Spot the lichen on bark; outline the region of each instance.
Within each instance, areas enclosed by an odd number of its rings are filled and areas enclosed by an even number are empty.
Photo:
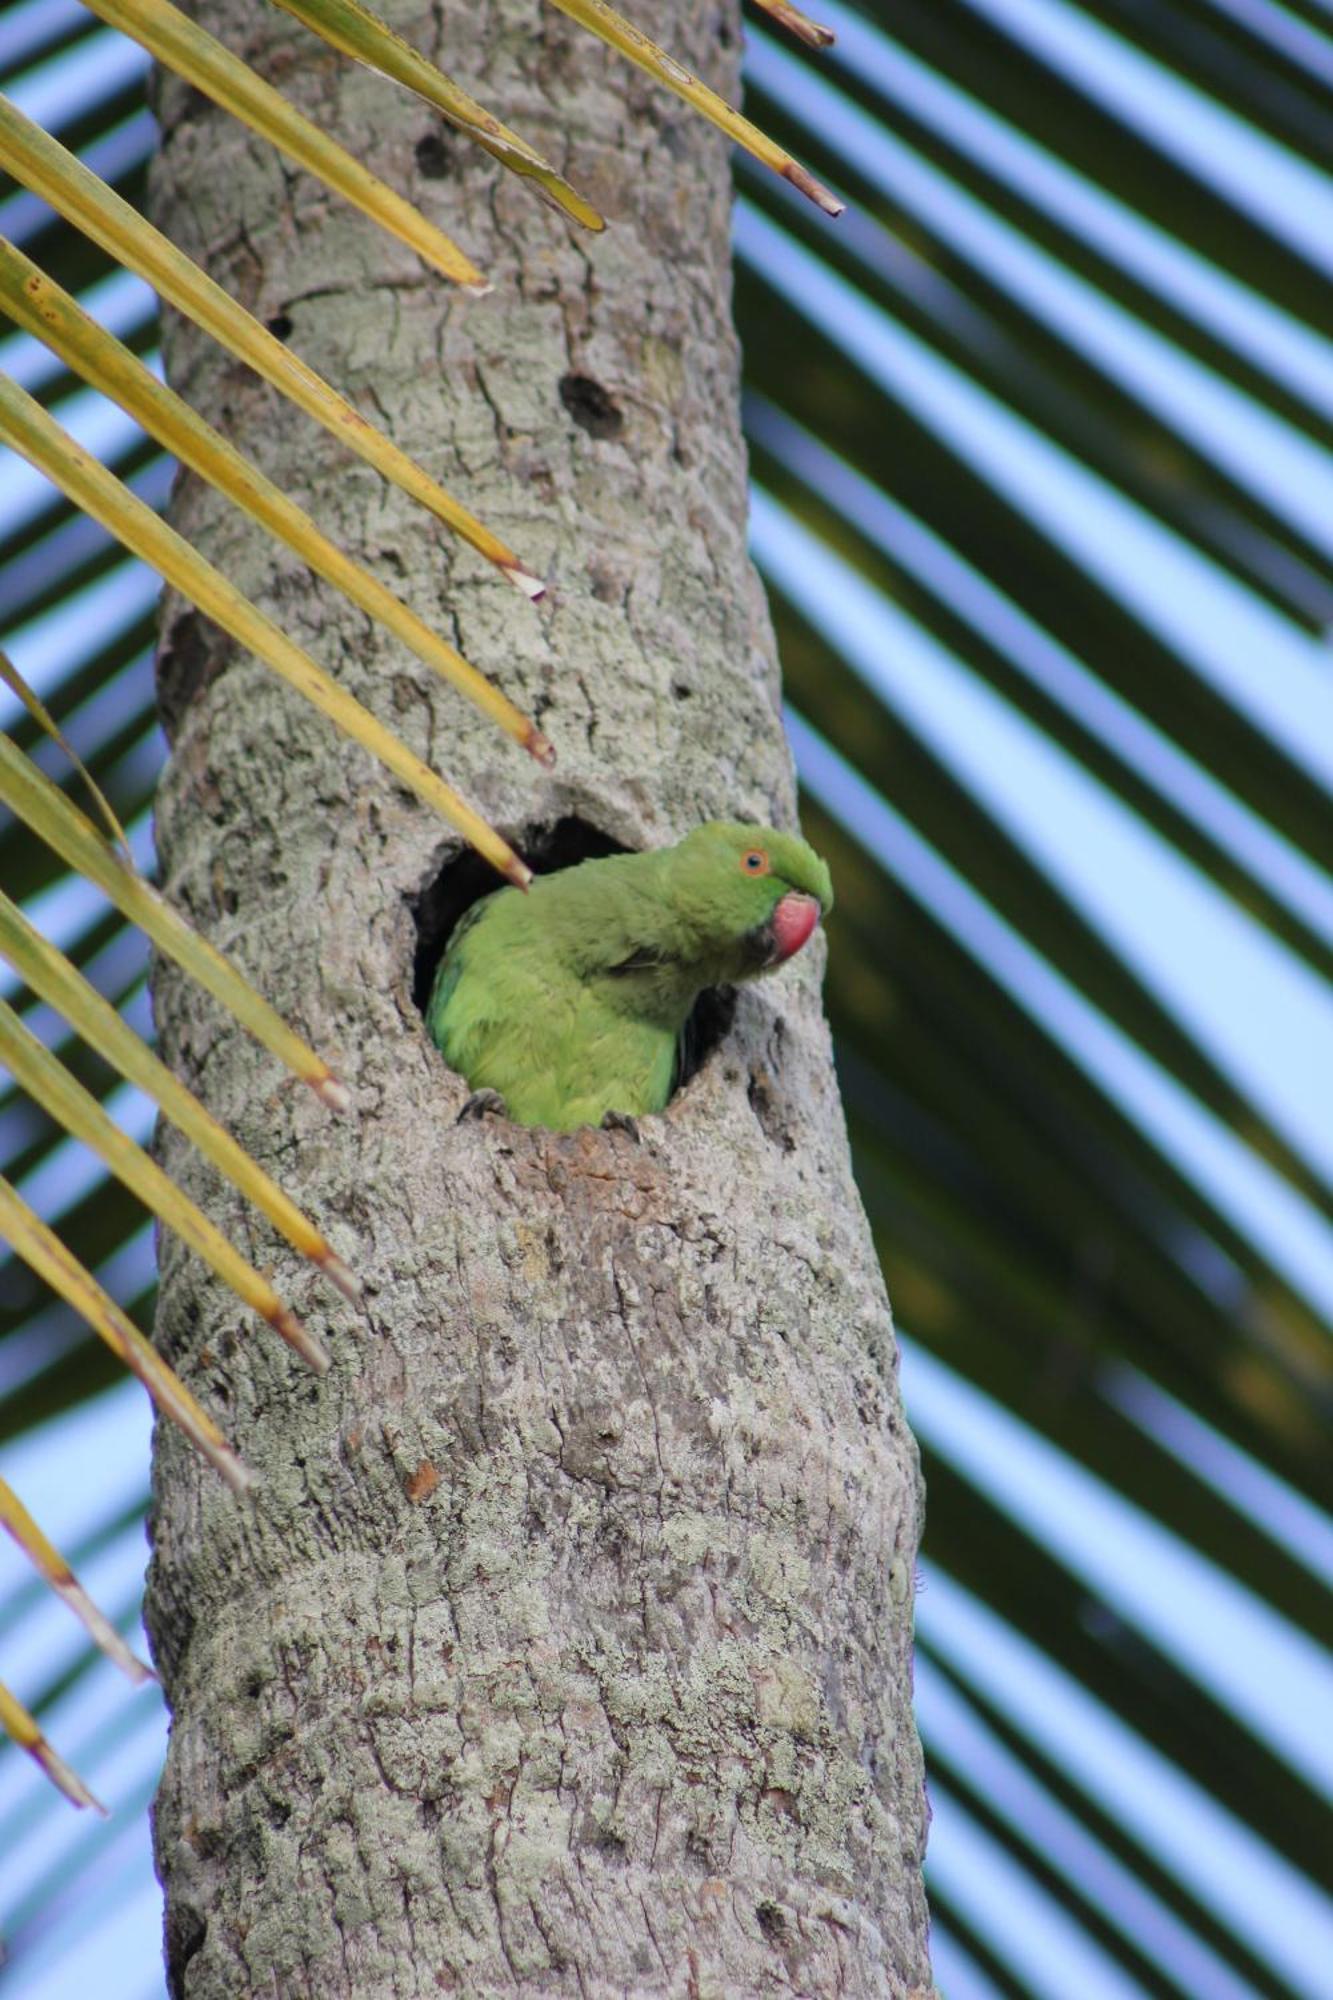
[[[173,1994],[208,2000],[245,1995],[904,1995],[925,1987],[921,1765],[910,1718],[910,1585],[920,1510],[916,1454],[900,1413],[888,1303],[854,1187],[819,996],[822,946],[741,997],[722,1042],[643,1139],[455,1121],[467,1091],[428,1043],[412,992],[415,902],[455,851],[445,828],[245,655],[214,643],[177,601],[165,611],[164,703],[174,738],[157,821],[168,890],[335,1062],[356,1108],[336,1123],[165,967],[155,985],[163,1048],[242,1138],[317,1214],[368,1287],[363,1314],[334,1301],[166,1134],[171,1166],[276,1275],[335,1356],[326,1379],[305,1376],[192,1261],[165,1242],[158,1339],[263,1475],[256,1500],[237,1504],[166,1430],[158,1440],[150,1624],[175,1720],[156,1824]],[[325,52],[285,16],[246,0],[207,0],[205,21],[460,239],[496,282],[491,298],[467,301],[180,86],[163,83],[154,210],[166,228],[511,542],[552,586],[538,611],[190,330],[168,326],[168,369],[208,414],[543,722],[560,762],[543,773],[382,635],[188,479],[173,504],[198,544],[521,844],[570,817],[629,847],[663,844],[709,816],[795,823],[771,630],[745,548],[745,475],[729,297],[727,158],[707,126],[537,0],[387,9],[395,25],[535,141],[611,219],[605,237],[582,238],[420,105]],[[737,10],[683,0],[642,22],[729,95],[737,89]]]

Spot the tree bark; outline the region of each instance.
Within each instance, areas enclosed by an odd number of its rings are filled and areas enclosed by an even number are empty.
[[[335,1357],[317,1382],[171,1240],[164,1242],[158,1340],[263,1476],[254,1504],[236,1502],[166,1427],[158,1435],[150,1629],[175,1719],[156,1820],[172,1994],[206,2000],[252,1995],[896,1995],[929,1988],[920,1868],[926,1814],[909,1696],[918,1463],[899,1405],[888,1303],[854,1186],[819,997],[822,944],[740,999],[720,1044],[643,1137],[455,1122],[467,1090],[428,1043],[413,995],[414,911],[457,849],[446,828],[251,660],[173,600],[164,609],[160,694],[174,747],[159,801],[158,842],[169,891],[336,1064],[356,1108],[337,1122],[168,969],[155,983],[163,1047],[214,1108],[321,1220],[368,1287],[364,1314],[337,1302],[166,1134],[169,1164],[263,1262]],[[199,406],[543,722],[560,755],[548,774],[191,479],[175,495],[175,520],[290,631],[525,847],[571,817],[626,847],[664,844],[710,816],[795,824],[771,627],[747,557],[724,145],[702,121],[537,0],[388,9],[395,26],[549,154],[611,219],[605,237],[581,236],[428,111],[251,0],[207,0],[205,22],[460,239],[496,283],[490,299],[467,300],[180,85],[163,84],[155,212],[174,237],[501,532],[552,586],[539,610],[193,331],[168,327],[169,373]],[[733,97],[741,26],[732,0],[679,0],[641,22]]]

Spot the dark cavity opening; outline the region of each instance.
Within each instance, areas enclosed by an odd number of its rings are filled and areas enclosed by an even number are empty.
[[[425,179],[442,179],[448,177],[453,161],[452,150],[441,132],[432,130],[419,139],[414,150],[417,168]]]
[[[414,1003],[424,1016],[439,962],[455,926],[473,905],[500,888],[494,869],[469,849],[451,859],[409,904],[416,931],[412,988]],[[585,861],[627,852],[621,843],[575,816],[568,816],[551,826],[534,829],[517,843],[519,851],[537,875],[554,873]],[[677,1090],[697,1073],[725,1037],[733,1021],[736,1004],[734,988],[722,987],[701,993],[685,1029]]]
[[[779,1906],[769,1900],[758,1904],[755,1911],[756,1919],[763,1936],[771,1945],[779,1946],[785,1941],[788,1927],[783,1913]]]
[[[277,339],[285,343],[291,336],[294,324],[290,316],[284,312],[279,312],[268,319],[266,323],[268,331]]]
[[[624,426],[623,414],[607,390],[593,378],[572,373],[564,376],[559,383],[559,392],[562,403],[575,422],[594,438],[604,440],[614,439],[620,435]]]
[[[191,608],[175,617],[163,637],[157,661],[156,696],[158,715],[169,744],[174,744],[187,711],[226,669],[235,653],[235,642],[218,627]]]

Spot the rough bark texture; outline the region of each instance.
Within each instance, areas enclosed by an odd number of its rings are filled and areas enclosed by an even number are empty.
[[[166,612],[161,694],[175,744],[160,803],[159,846],[171,892],[335,1062],[356,1108],[336,1122],[174,974],[156,982],[164,1047],[250,1147],[304,1197],[369,1287],[365,1314],[343,1307],[168,1138],[169,1162],[252,1250],[334,1351],[332,1373],[317,1382],[168,1241],[158,1338],[264,1477],[254,1505],[236,1503],[166,1430],[159,1435],[150,1622],[175,1721],[156,1823],[173,1994],[213,2000],[249,1995],[894,1995],[928,1987],[920,1872],[925,1818],[908,1683],[918,1466],[899,1408],[888,1307],[850,1170],[818,992],[822,946],[741,999],[722,1043],[643,1139],[454,1122],[467,1091],[428,1043],[411,992],[415,900],[455,852],[444,828],[301,703],[174,601]],[[657,845],[718,814],[794,822],[768,617],[746,557],[724,148],[707,127],[537,0],[393,9],[395,24],[552,155],[612,219],[601,240],[579,236],[426,111],[252,0],[208,4],[207,23],[463,240],[497,284],[491,299],[467,301],[180,86],[164,86],[156,210],[170,232],[510,539],[553,586],[539,612],[188,328],[169,330],[172,378],[545,724],[561,760],[547,775],[191,480],[176,495],[177,522],[521,844],[570,815],[626,845]],[[681,0],[642,19],[723,90],[735,91],[740,24],[733,4]]]

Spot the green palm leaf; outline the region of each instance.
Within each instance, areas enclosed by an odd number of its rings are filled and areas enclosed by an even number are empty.
[[[1317,1747],[1332,1686],[1326,1594],[1311,1591],[1301,1558],[1328,1532],[1326,1454],[1333,1260],[1321,1048],[1333,1030],[1328,859],[1330,454],[1326,285],[1289,282],[1298,232],[1227,185],[1181,187],[1187,148],[1163,112],[1152,178],[1142,160],[1153,84],[1174,85],[1125,61],[1138,83],[1099,118],[975,15],[1036,37],[1107,106],[1118,53],[1079,9],[896,9],[893,39],[839,7],[827,74],[756,36],[750,69],[762,118],[795,145],[816,125],[840,144],[814,164],[852,194],[851,230],[820,239],[747,175],[738,231],[757,473],[755,552],[774,592],[791,698],[820,729],[797,728],[798,760],[840,866],[832,997],[853,1138],[909,1353],[904,1377],[929,1480],[922,1721],[940,1787],[933,1883],[945,1990],[1102,1991],[1317,1991],[1333,1932],[1311,1863],[1333,1773]],[[1028,1680],[1105,1703],[1086,1722],[1170,1775],[1178,1816],[1144,1824],[1015,1704],[993,1685],[994,1654],[1023,1633]],[[1225,1605],[1239,1616],[1245,1672],[1271,1638],[1269,1699],[1225,1680]],[[1259,157],[1327,204],[1332,191],[1286,131],[1289,161],[1247,124]],[[1234,1889],[1227,1844],[1245,1839],[1272,1895]],[[1177,63],[1194,47],[1185,9],[1154,9]],[[856,927],[840,978],[838,922]]]

